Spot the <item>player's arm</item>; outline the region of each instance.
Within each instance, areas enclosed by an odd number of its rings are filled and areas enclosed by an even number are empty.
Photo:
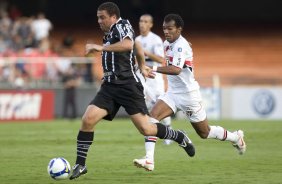
[[[176,67],[178,66],[170,65],[168,66],[160,66],[162,67],[153,66],[153,68],[152,68],[154,72],[163,73],[161,74],[175,75],[179,75],[181,73],[182,69],[183,68]]]
[[[146,50],[144,50],[145,55],[149,57],[152,60],[159,63],[163,64],[165,60],[164,57],[164,52],[163,43],[161,39],[162,38],[156,38],[156,40],[154,40],[153,51],[154,52],[150,52]]]
[[[113,52],[122,52],[131,51],[133,48],[133,41],[128,37],[126,37],[126,38],[122,40],[119,42],[112,44],[103,46],[102,51]]]
[[[116,43],[108,45],[104,45],[92,44],[86,44],[86,54],[87,54],[93,51],[99,52],[103,51],[114,52],[122,52],[131,51],[133,48],[133,41],[129,38],[128,37]]]
[[[175,47],[173,51],[174,54],[173,57],[169,57],[167,63],[168,61],[169,65],[160,67],[154,66],[152,67],[153,71],[160,73],[171,75],[179,75],[181,72],[187,58],[188,60],[189,56],[188,54],[187,56],[188,51],[183,49],[183,48],[179,46],[180,47]],[[192,59],[191,56],[190,59]]]
[[[102,47],[102,51],[111,52],[123,52],[132,51],[134,46],[134,32],[128,20],[127,23],[121,24],[119,24],[115,27],[117,28],[113,30],[113,33],[114,37],[115,37],[121,41],[109,45],[105,45]]]
[[[152,69],[145,65],[145,60],[144,51],[141,45],[138,41],[135,41],[135,45],[136,57],[139,68],[143,76],[151,78],[154,78],[155,76],[151,71]]]
[[[119,39],[119,41],[113,44],[106,45],[88,44],[86,46],[86,54],[92,51],[96,51],[101,52],[101,51],[112,52],[125,52],[133,50],[134,40],[133,42],[134,33],[132,29],[131,30],[131,26],[128,21],[128,23],[126,24],[120,24],[114,28],[112,35],[117,39]]]
[[[159,63],[163,63],[164,62],[164,58],[158,55],[152,53],[148,51],[144,50],[145,55],[149,57],[152,61],[155,61]]]
[[[137,62],[140,69],[140,71],[143,67],[144,69],[145,64],[145,60],[144,51],[141,45],[138,41],[135,41],[135,45],[133,46],[135,46],[136,56]]]

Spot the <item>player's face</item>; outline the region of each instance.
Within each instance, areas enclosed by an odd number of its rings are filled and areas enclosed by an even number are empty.
[[[103,10],[99,11],[98,9],[97,14],[98,22],[102,31],[105,32],[109,32],[111,25],[115,23],[116,21],[117,20],[115,14],[114,16],[110,16],[106,10]]]
[[[166,22],[163,23],[163,30],[165,38],[168,42],[172,43],[178,39],[181,33],[182,29],[181,27],[177,28],[175,25],[175,21],[173,19],[172,21]]]
[[[141,34],[144,35],[142,34],[147,34],[151,29],[153,25],[152,22],[152,18],[149,16],[144,15],[140,17],[139,24],[139,29]]]

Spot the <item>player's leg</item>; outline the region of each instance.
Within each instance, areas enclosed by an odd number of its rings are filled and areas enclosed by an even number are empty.
[[[137,128],[140,132],[142,134],[146,136],[155,136],[161,139],[169,139],[173,140],[179,144],[179,146],[183,147],[183,148],[190,157],[194,156],[195,152],[195,150],[190,140],[187,136],[183,131],[170,129],[160,123],[152,124],[154,123],[149,123],[148,118],[149,117],[145,117],[146,115],[139,113],[138,114],[132,115],[131,116],[132,121]],[[150,166],[146,165],[148,160],[144,159],[136,159],[133,161],[135,165],[145,168],[147,170],[151,171],[155,168]],[[149,162],[150,165],[154,164],[153,162]]]
[[[145,136],[155,136],[162,139],[170,139],[175,141],[179,143],[185,150],[187,153],[188,144],[186,143],[187,141],[187,136],[181,131],[176,131],[172,129],[170,129],[163,125],[159,123],[155,124],[149,122],[148,111],[144,98],[143,87],[141,84],[142,83],[138,83],[134,85],[127,85],[122,89],[121,93],[116,94],[117,98],[116,97],[117,103],[118,103],[122,105],[130,116],[132,121],[141,134]],[[126,98],[124,98],[124,95],[126,95]],[[163,119],[166,115],[162,117]],[[188,154],[191,156],[190,152]]]
[[[166,94],[162,95],[154,106],[150,113],[151,115],[154,119],[161,120],[170,116],[175,113],[177,109],[177,105],[174,103],[176,102],[175,100],[177,97],[177,95],[169,93],[164,93]],[[183,147],[187,154],[191,157],[193,157],[195,154],[195,149],[192,143],[192,142],[187,135],[183,131],[179,130],[178,129],[178,133],[181,132],[184,136],[184,138],[182,142],[178,142],[179,146]],[[164,126],[167,130],[168,133],[173,133],[169,131],[174,129],[171,128],[166,126]],[[167,139],[171,140],[170,138]]]
[[[156,79],[147,79],[146,83],[144,85],[143,83],[144,89],[145,99],[146,105],[149,110],[151,110],[155,104],[157,99],[157,95],[156,92],[155,87],[152,86],[150,81],[154,80]],[[153,150],[149,147],[154,147],[157,139],[157,137],[153,136],[145,136],[144,138],[146,143],[145,144],[145,150],[150,149],[148,150]],[[156,123],[160,122],[152,118],[150,118],[150,123]],[[149,151],[148,152],[146,151],[149,155],[153,155],[154,154],[154,150],[153,152]],[[147,156],[148,158],[152,156]],[[155,83],[157,83],[156,80]]]
[[[171,121],[171,116],[164,118],[161,122],[161,123],[170,128],[172,128]],[[165,145],[169,145],[174,141],[168,140],[170,139],[165,139],[164,142]]]
[[[195,90],[188,93],[183,93],[185,94],[178,95],[177,102],[175,103],[179,104],[179,108],[185,113],[192,124],[193,127],[199,136],[204,139],[210,138],[224,141],[225,140],[232,142],[237,149],[238,149],[240,154],[244,153],[246,149],[246,145],[243,139],[243,133],[241,130],[233,132],[228,131],[223,128],[219,126],[209,126],[205,109],[204,108],[201,103],[202,100],[201,95],[199,90]]]
[[[191,101],[186,104],[188,104],[188,108],[186,108],[186,114],[191,122],[193,127],[199,136],[204,139],[215,139],[223,141],[230,141],[238,150],[240,154],[244,153],[246,149],[246,145],[243,138],[244,134],[241,130],[233,132],[228,131],[222,127],[218,126],[209,126],[205,109],[204,108],[201,103],[201,95],[199,90],[195,90],[187,94],[189,100]]]
[[[73,171],[70,177],[71,180],[76,178],[82,175],[87,173],[87,170],[85,164],[87,156],[88,151],[93,141],[94,137],[94,130],[95,126],[101,119],[107,115],[107,111],[98,107],[94,105],[89,105],[86,110],[82,118],[82,123],[77,138],[77,152],[76,163],[74,167],[73,166]]]
[[[157,137],[155,136],[145,136],[145,153],[146,155],[142,158],[138,159],[134,159],[134,161],[133,161],[136,166],[142,167],[149,171],[152,171],[154,168],[154,158],[155,144],[157,140]],[[164,102],[160,101],[155,104],[155,114],[160,114],[157,116],[161,118],[167,116],[170,116],[173,112]],[[159,120],[155,119],[150,117],[149,120],[150,123],[159,123]],[[164,114],[161,117],[160,113]],[[162,111],[157,110],[159,109],[162,109]],[[164,140],[168,140],[170,139],[166,139]],[[159,112],[156,112],[157,111]]]
[[[102,86],[100,90],[87,108],[82,118],[82,123],[77,138],[77,153],[76,164],[73,169],[72,175],[70,177],[71,180],[74,179],[87,172],[85,164],[87,156],[88,151],[94,139],[94,132],[96,124],[103,118],[108,120],[112,120],[120,107],[114,102],[110,96],[110,92],[116,92],[111,86]]]
[[[246,150],[246,145],[244,141],[244,136],[243,131],[239,130],[234,132],[231,132],[227,130],[220,126],[210,126],[208,125],[208,121],[207,119],[203,120],[203,121],[195,123],[192,122],[192,124],[193,128],[194,128],[199,136],[204,139],[214,139],[224,141],[230,141],[233,145],[233,146],[237,148],[239,152],[239,154],[243,154]]]
[[[192,143],[185,133],[181,131],[176,131],[165,126],[157,122],[159,120],[169,116],[174,112],[164,101],[160,100],[158,100],[158,101],[154,106],[151,112],[151,113],[154,118],[150,118],[150,123],[144,123],[140,116],[132,117],[132,120],[137,128],[143,135],[148,135],[146,136],[152,135],[159,138],[164,139],[168,139],[176,141],[181,147],[183,147],[186,152],[189,156],[194,156],[195,152],[195,150],[192,144]],[[142,167],[151,172],[154,168],[154,156],[155,144],[155,140],[150,140],[152,141],[146,141],[145,143],[146,155],[144,158],[138,159],[134,159],[134,164],[140,167]],[[154,127],[157,128],[157,132],[151,132],[151,130],[154,130]],[[157,124],[152,124],[155,123]]]
[[[163,122],[168,119],[166,118],[170,118],[171,115],[175,113],[174,112],[169,105],[168,105],[162,100],[158,100],[156,104],[154,106],[151,111],[152,121],[162,121],[162,123],[168,128],[172,128]],[[145,145],[146,157],[152,159],[154,159],[154,156],[155,144],[157,140],[157,138],[155,138],[154,141],[147,141],[149,140],[145,139]],[[164,141],[172,141],[169,139],[164,139]],[[155,123],[157,122],[152,122]]]
[[[148,95],[153,97],[153,102],[152,102],[148,104],[153,104],[151,108],[148,109],[152,109],[153,105],[157,102],[158,98],[164,94],[165,94],[165,82],[164,77],[167,77],[160,73],[157,73],[154,79],[148,79],[146,80],[146,84],[148,85],[151,92],[151,96],[150,94]],[[166,126],[172,128],[171,123],[171,117],[169,116],[164,118],[160,121],[160,122]],[[170,143],[174,142],[168,139],[164,139],[164,144],[167,145],[172,144]],[[173,112],[172,113],[173,115]]]
[[[94,133],[95,125],[104,117],[109,113],[104,109],[102,109],[94,105],[89,105],[86,110],[82,118],[82,123],[77,138],[77,155],[76,164],[85,165],[85,163],[87,155],[88,150],[93,141],[94,137]]]

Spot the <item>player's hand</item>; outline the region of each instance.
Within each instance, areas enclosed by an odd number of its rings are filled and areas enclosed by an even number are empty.
[[[143,76],[147,77],[148,78],[155,78],[155,74],[153,70],[149,67],[148,66],[144,66],[144,67],[141,68],[143,69],[140,69]]]
[[[85,54],[87,55],[92,52],[94,51],[98,52],[102,51],[103,47],[103,46],[95,44],[86,44],[85,49]]]

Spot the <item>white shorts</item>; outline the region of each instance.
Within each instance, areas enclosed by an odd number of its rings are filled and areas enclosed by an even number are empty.
[[[146,104],[148,109],[151,110],[151,109],[156,102],[159,96],[164,94],[165,93],[164,88],[164,82],[162,74],[156,73],[156,77],[154,79],[146,78],[146,81],[140,72],[139,69],[136,73],[138,77],[139,77],[144,88],[144,92]]]
[[[149,90],[156,94],[156,96],[160,96],[160,95],[164,94],[165,90],[164,85],[164,80],[162,74],[158,73],[156,73],[156,75],[154,79],[148,78],[146,80],[146,84],[148,88],[148,90]]]
[[[195,90],[187,93],[174,93],[168,92],[163,95],[159,97],[159,99],[165,102],[173,111],[175,113],[179,110],[183,111],[186,115],[190,121],[191,123],[195,123],[200,122],[206,119],[207,115],[205,110],[202,104],[202,100],[201,95],[199,90]]]

